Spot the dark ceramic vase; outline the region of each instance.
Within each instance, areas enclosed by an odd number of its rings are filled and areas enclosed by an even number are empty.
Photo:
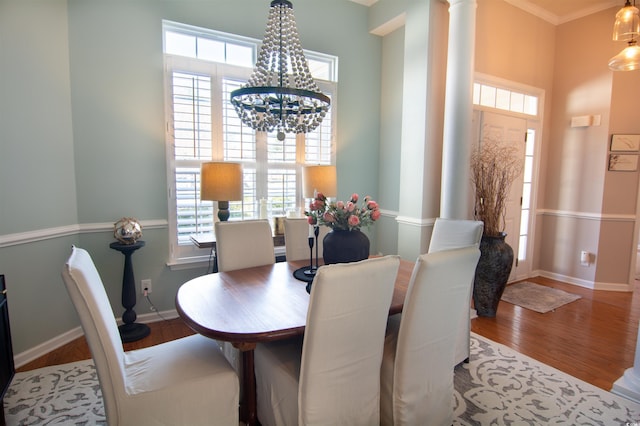
[[[370,243],[368,238],[365,234],[358,230],[353,230],[349,231],[343,230],[332,230],[323,238],[323,259],[325,264],[346,263],[363,260],[369,258]]]
[[[481,241],[479,249],[481,253],[476,270],[473,291],[473,296],[474,306],[477,312],[478,316],[487,317],[495,317],[497,312],[498,305],[509,277],[512,267],[514,255],[513,250],[505,241],[506,234],[503,233],[499,236],[487,236],[483,235]]]

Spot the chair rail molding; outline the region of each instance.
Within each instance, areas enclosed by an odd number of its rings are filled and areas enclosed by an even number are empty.
[[[435,222],[435,218],[425,218],[427,219],[405,216],[397,216],[396,221],[401,224],[412,226],[423,227],[433,227]]]
[[[88,224],[75,224],[57,227],[46,228],[42,229],[11,234],[0,235],[0,248],[8,247],[18,245],[80,234],[106,232],[112,232],[114,227],[113,223],[90,223]],[[144,220],[140,221],[141,225],[144,229],[160,229],[169,227],[167,219],[156,219],[154,220]]]
[[[608,221],[630,222],[634,222],[637,217],[633,214],[606,214],[589,212],[585,212],[565,210],[543,209],[536,209],[536,215],[540,215],[562,217],[587,220]]]

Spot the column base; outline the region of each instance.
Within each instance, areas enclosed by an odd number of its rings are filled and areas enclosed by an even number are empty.
[[[635,373],[634,368],[629,368],[624,372],[623,376],[614,382],[611,392],[617,395],[624,397],[633,401],[640,404],[640,378],[637,377]]]

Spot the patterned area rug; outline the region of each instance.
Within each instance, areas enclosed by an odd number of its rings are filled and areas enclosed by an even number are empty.
[[[640,421],[640,405],[595,387],[480,336],[472,334],[470,363],[457,366],[455,372],[455,416],[454,425],[548,425],[557,424],[622,425]],[[4,401],[7,425],[106,425],[103,403],[95,369],[92,361],[82,361],[74,363],[50,367],[17,374]]]
[[[603,390],[517,352],[507,347],[472,333],[470,363],[457,366],[455,372],[455,425],[610,425],[638,424],[640,420],[640,404],[631,401]]]
[[[526,281],[523,282],[507,285],[502,296],[501,300],[541,313],[546,313],[554,310],[559,307],[572,302],[581,298],[581,296],[550,287],[545,286],[530,282]]]
[[[96,370],[92,360],[87,360],[61,365],[48,367],[16,374],[4,400],[5,418],[8,425],[107,425],[100,387],[98,382]]]

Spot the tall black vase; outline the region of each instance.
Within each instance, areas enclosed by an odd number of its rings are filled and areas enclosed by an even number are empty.
[[[506,233],[496,236],[487,236],[483,235],[481,241],[479,249],[481,253],[476,270],[473,291],[474,306],[477,312],[478,316],[487,317],[495,317],[500,299],[506,286],[512,267],[514,255],[513,250],[505,241]]]
[[[346,263],[364,260],[369,257],[370,243],[368,237],[359,230],[333,230],[327,233],[323,240],[323,259],[325,264]]]

